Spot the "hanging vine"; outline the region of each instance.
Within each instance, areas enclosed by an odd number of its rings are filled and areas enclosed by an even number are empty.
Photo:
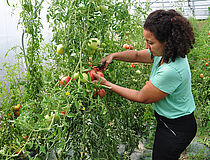
[[[42,73],[41,75],[42,67],[42,61],[40,57],[40,47],[41,43],[43,40],[41,32],[42,25],[40,16],[43,0],[42,1],[34,0],[21,0],[22,11],[20,14],[20,19],[19,24],[22,25],[23,29],[22,38],[22,47],[25,59],[25,61],[27,69],[27,82],[25,86],[26,90],[28,94],[28,98],[34,100],[40,100],[41,96],[40,97],[40,92],[43,86],[42,79]],[[24,40],[26,34],[27,42],[27,46],[25,51],[24,43]]]

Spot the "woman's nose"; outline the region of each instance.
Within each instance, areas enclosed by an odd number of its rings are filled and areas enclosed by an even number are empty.
[[[148,49],[149,49],[148,43],[145,41],[145,48]]]

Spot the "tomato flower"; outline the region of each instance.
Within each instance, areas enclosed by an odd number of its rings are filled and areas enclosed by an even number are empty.
[[[69,94],[68,90],[65,94],[66,94],[67,97]]]

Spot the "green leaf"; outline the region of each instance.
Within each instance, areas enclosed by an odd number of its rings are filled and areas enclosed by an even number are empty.
[[[46,151],[45,146],[40,146],[40,152],[42,153],[46,153]]]
[[[61,137],[61,130],[62,129],[58,128],[58,134],[59,140]]]
[[[88,81],[91,82],[91,78],[89,73],[88,76]]]
[[[99,85],[100,83],[102,78],[100,78],[98,82]]]
[[[77,101],[76,100],[75,105],[77,109],[78,111],[80,107],[79,106],[79,102]]]
[[[75,115],[74,113],[70,113],[66,115],[68,116],[67,117],[71,118],[76,116]]]

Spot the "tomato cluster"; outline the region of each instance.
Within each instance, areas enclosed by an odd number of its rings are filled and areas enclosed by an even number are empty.
[[[89,75],[91,79],[91,81],[96,80],[96,79],[93,74],[97,74],[101,77],[104,77],[104,75],[101,71],[100,72],[98,68],[94,67],[95,68],[87,72],[87,75]],[[99,95],[99,97],[104,97],[106,92],[105,91],[104,89],[100,89],[99,91],[94,91],[93,97],[94,96]]]
[[[93,74],[97,74],[101,77],[104,77],[104,75],[101,71],[100,72],[98,68],[95,68],[87,72],[87,75],[89,75],[91,79],[91,81],[95,80],[95,78]]]
[[[12,106],[12,108],[11,108],[13,112],[15,117],[19,117],[20,115],[20,110],[22,107],[22,105],[18,104],[16,106]],[[11,113],[8,114],[9,118],[9,119],[13,118],[13,114]]]
[[[132,62],[131,67],[135,68],[138,67],[138,63],[133,63]]]

